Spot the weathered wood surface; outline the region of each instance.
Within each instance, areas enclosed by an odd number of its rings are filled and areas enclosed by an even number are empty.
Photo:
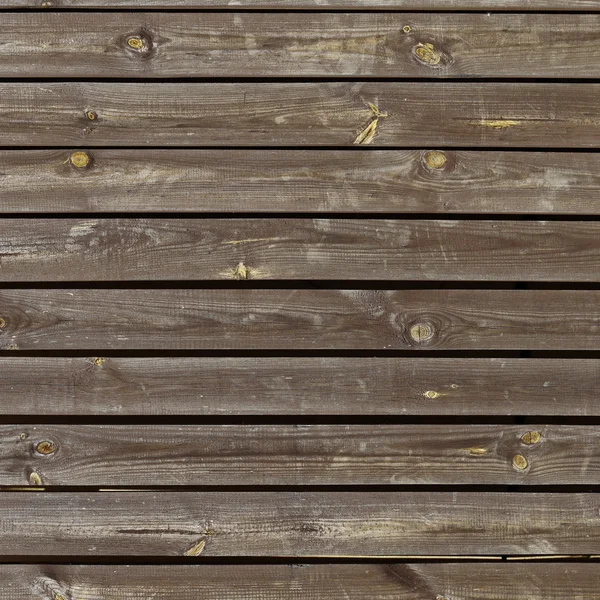
[[[352,146],[375,118],[369,102],[389,116],[379,118],[373,142],[374,146],[422,147],[427,145],[568,148],[596,147],[600,134],[600,84],[530,83],[511,85],[500,83],[380,82],[358,83],[49,83],[0,83],[0,135],[4,146],[130,146],[134,145],[191,146]]]
[[[449,349],[600,350],[600,291],[592,290],[387,290],[247,289],[3,289],[0,294],[0,349],[66,350],[71,349],[313,349]]]
[[[0,23],[0,77],[84,77],[293,77],[546,77],[599,78],[600,66],[595,57],[600,53],[600,15],[499,14],[335,13],[48,13],[7,13]]]
[[[286,357],[270,358],[189,357],[105,358],[21,357],[0,355],[0,415],[211,415],[215,416],[250,415],[539,415],[600,416],[600,403],[597,392],[600,387],[600,360],[560,359],[335,358]]]
[[[561,281],[600,281],[600,223],[586,221],[578,222],[345,219],[89,219],[25,219],[0,219],[0,277],[7,282],[178,280],[358,280]]]
[[[249,211],[281,212],[482,213],[531,213],[600,214],[600,153],[482,151],[447,151],[432,155],[428,149],[367,152],[324,150],[109,150],[97,149],[86,153],[89,161],[87,168],[76,168],[69,162],[73,151],[57,150],[0,151],[0,213],[146,211],[234,212]],[[441,154],[442,167],[432,168],[426,162]]]
[[[597,553],[600,528],[597,494],[501,493],[419,492],[218,492],[16,492],[4,493],[0,507],[0,539],[3,556],[46,556],[50,547],[53,556],[186,556],[199,554],[203,557],[250,556],[312,557],[323,556],[365,557],[370,556],[524,555],[591,554]]]
[[[41,8],[48,11],[54,8],[72,8],[173,9],[230,9],[236,11],[243,9],[311,9],[315,10],[340,9],[350,9],[354,10],[367,9],[421,10],[449,11],[458,10],[499,10],[564,11],[600,11],[599,0],[284,0],[239,0],[234,2],[230,0],[46,0],[42,3],[37,0],[0,0],[0,8]]]
[[[537,485],[600,484],[600,429],[594,426],[508,425],[378,425],[371,425],[91,425],[0,425],[0,486],[132,486],[225,485],[443,485]]]
[[[1,600],[36,600],[55,597],[83,599],[128,600],[156,596],[171,600],[194,600],[198,598],[232,600],[245,600],[250,597],[277,600],[304,598],[316,600],[431,600],[436,598],[459,598],[463,600],[479,600],[490,597],[499,600],[521,600],[525,598],[543,598],[547,600],[583,599],[600,600],[600,571],[597,564],[553,563],[551,564],[465,563],[435,564],[392,564],[234,565],[147,566],[35,565],[0,565],[0,577],[3,583],[0,593]]]

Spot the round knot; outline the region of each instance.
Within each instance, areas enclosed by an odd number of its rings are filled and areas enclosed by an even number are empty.
[[[144,54],[149,52],[152,48],[152,41],[146,34],[136,34],[128,35],[125,39],[125,43],[128,49],[140,54]]]
[[[411,26],[407,24],[402,29],[403,32],[407,34],[411,32],[412,30]]]
[[[521,438],[522,443],[526,445],[534,445],[540,442],[542,436],[539,431],[529,431],[522,435]]]
[[[409,330],[409,334],[413,341],[419,344],[425,343],[429,341],[434,338],[435,332],[434,327],[429,323],[423,322],[419,322],[412,325]]]
[[[447,161],[447,157],[443,152],[439,151],[431,150],[433,151],[427,151],[423,156],[423,160],[426,166],[432,169],[442,169]]]
[[[528,462],[526,458],[526,457],[521,454],[516,454],[513,458],[512,463],[514,468],[519,471],[524,471],[528,466]]]
[[[37,454],[47,456],[56,453],[56,447],[55,443],[49,440],[43,440],[39,442],[35,447],[35,451]]]
[[[86,152],[80,151],[72,153],[70,157],[70,161],[71,165],[79,169],[82,169],[88,167],[90,163],[90,156]]]
[[[98,116],[96,112],[91,110],[87,110],[85,113],[86,118],[91,121],[93,121],[97,120]]]

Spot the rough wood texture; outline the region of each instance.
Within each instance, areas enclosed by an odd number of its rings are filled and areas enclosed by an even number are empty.
[[[600,350],[600,291],[574,290],[376,290],[144,289],[5,289],[0,292],[0,348],[5,349],[247,349],[260,348],[283,349],[523,349]]]
[[[600,78],[600,65],[596,58],[600,50],[600,15],[460,14],[376,13],[204,13],[20,13],[4,15],[0,25],[0,77],[146,77],[392,77],[563,77]]]
[[[125,486],[234,485],[353,485],[422,484],[439,485],[600,484],[600,428],[593,426],[505,425],[378,425],[170,425],[131,426],[125,425],[0,425],[0,486],[22,486],[28,484],[50,486],[86,485],[98,487]]]
[[[4,281],[14,282],[176,280],[376,280],[408,280],[599,281],[600,222],[578,222],[417,220],[303,219],[87,219],[0,219],[0,275]]]
[[[596,147],[600,133],[600,84],[528,83],[515,84],[491,83],[389,83],[50,83],[0,83],[0,134],[4,146],[129,146],[133,145],[226,146],[353,146],[358,137],[376,119],[369,102],[388,115],[379,117],[373,142],[375,146],[423,147],[428,145],[569,148]]]
[[[17,492],[4,494],[0,509],[0,542],[3,556],[41,556],[52,550],[52,556],[222,556],[276,556],[289,557],[344,556],[348,557],[410,555],[417,556],[476,555],[517,555],[592,554],[597,552],[600,527],[597,494],[502,493],[390,492],[95,492]]]
[[[488,10],[575,11],[600,11],[600,4],[598,0],[235,0],[60,0],[47,0],[42,3],[38,0],[0,0],[0,8],[42,8],[47,10],[54,8],[113,8],[136,9],[145,8],[156,9],[229,9],[236,11],[243,9],[312,9],[316,10],[339,9],[376,9],[449,11],[456,10]]]
[[[230,212],[255,211],[423,213],[535,213],[600,214],[600,153],[575,153],[448,151],[441,153],[446,160],[441,168],[430,168],[426,161],[433,156],[426,150],[412,150],[365,152],[325,150],[106,150],[98,149],[87,153],[90,161],[88,168],[76,168],[70,163],[71,151],[59,150],[0,151],[0,212],[21,212],[195,211]]]
[[[597,392],[600,387],[600,360],[394,358],[222,358],[158,358],[78,358],[1,356],[0,364],[0,415],[224,415],[543,415],[600,416],[600,405]]]
[[[552,564],[510,564],[506,563],[396,564],[266,565],[114,566],[42,565],[0,565],[0,577],[3,583],[0,593],[1,600],[36,600],[59,597],[86,600],[133,600],[154,596],[171,600],[246,600],[250,597],[272,600],[308,598],[312,600],[429,600],[437,598],[520,600],[524,598],[543,598],[547,600],[583,599],[596,600],[600,598],[600,571],[596,564],[575,564],[552,562]]]

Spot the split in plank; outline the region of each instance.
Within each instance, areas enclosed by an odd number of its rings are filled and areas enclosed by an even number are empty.
[[[600,290],[370,290],[150,289],[5,289],[0,292],[0,349],[64,350],[69,349],[368,349],[445,349],[600,350]]]
[[[0,425],[0,486],[129,486],[228,485],[469,485],[600,485],[600,431],[599,427],[546,425],[378,425],[58,425]]]
[[[164,78],[207,77],[424,77],[543,77],[600,78],[600,64],[595,58],[600,51],[600,15],[397,13],[209,13],[55,13],[7,13],[0,24],[0,77]]]
[[[131,146],[149,144],[167,146],[349,146],[370,141],[364,132],[378,123],[372,143],[377,146],[425,147],[430,145],[565,148],[596,147],[600,133],[600,84],[530,83],[513,84],[495,83],[391,82],[335,83],[47,83],[0,83],[0,135],[4,146]]]
[[[23,357],[0,355],[0,415],[194,415],[217,416],[262,415],[539,415],[600,416],[600,405],[597,392],[600,387],[600,360],[559,359],[335,358],[297,357],[260,358],[202,357],[104,358]]]
[[[351,280],[555,281],[600,281],[600,222],[582,222],[415,220],[301,219],[41,219],[0,219],[0,275],[4,281],[15,282],[177,280]]]
[[[445,564],[404,564],[222,565],[159,566],[73,565],[0,565],[0,578],[10,600],[38,600],[42,597],[117,600],[157,596],[166,600],[195,600],[199,598],[230,600],[244,600],[250,597],[277,600],[308,598],[315,600],[429,600],[436,598],[459,598],[463,600],[480,600],[483,596],[501,600],[520,600],[524,598],[543,598],[547,600],[562,600],[569,598],[600,599],[600,572],[597,565],[555,562],[551,564],[461,563]]]
[[[0,151],[0,171],[3,175],[0,188],[0,213],[58,212],[162,212],[166,211],[213,212],[247,212],[496,213],[600,214],[600,153],[408,150],[365,152],[325,150],[110,150],[99,149],[83,152],[56,150],[20,150]]]
[[[73,492],[53,493],[33,492],[3,492],[0,507],[0,539],[3,557],[41,556],[51,546],[53,556],[186,556],[219,557],[248,556],[281,557],[357,557],[380,556],[516,555],[593,554],[598,551],[600,520],[597,494],[414,492]]]

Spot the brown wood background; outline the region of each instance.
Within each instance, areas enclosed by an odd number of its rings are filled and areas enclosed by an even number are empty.
[[[600,600],[600,0],[25,0],[0,0],[0,600],[131,600],[139,598],[253,600]]]

